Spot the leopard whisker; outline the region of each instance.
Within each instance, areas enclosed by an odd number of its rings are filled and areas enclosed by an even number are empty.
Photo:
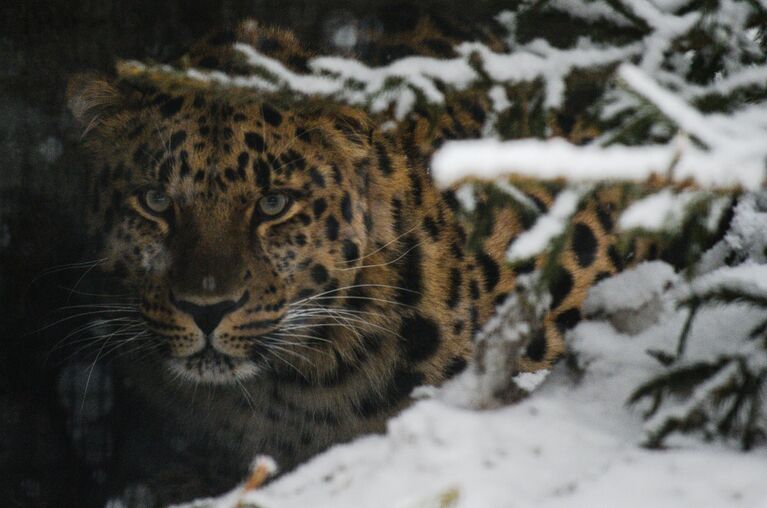
[[[137,342],[137,344],[132,348],[120,352],[113,358],[119,358],[141,352],[146,352],[150,353],[161,349],[163,344],[153,341],[149,333],[142,335],[138,334],[124,342],[121,346],[129,343]]]
[[[345,290],[367,287],[373,287],[388,288],[400,291],[410,292],[416,294],[420,294],[419,292],[411,289],[395,286],[383,284],[355,284],[341,287],[315,294],[297,301],[290,304],[292,306],[299,306],[304,303],[312,300],[320,296],[323,296]]]
[[[56,310],[86,309],[112,309],[125,310],[136,311],[138,307],[136,304],[128,303],[92,303],[88,304],[69,305],[60,307]]]
[[[390,245],[398,241],[414,231],[419,227],[416,225],[411,228],[403,233],[397,236],[383,245],[372,251],[362,256],[355,258],[346,260],[340,262],[348,264],[360,261],[377,253],[385,249]]]
[[[108,310],[98,310],[80,313],[62,318],[46,325],[25,335],[31,335],[39,333],[64,322],[74,319],[89,316],[99,315],[106,314],[113,314],[116,312],[110,309]]]
[[[354,309],[320,307],[313,307],[309,308],[302,308],[294,313],[295,312],[290,312],[289,320],[293,315],[300,316],[307,316],[320,315],[327,312],[333,312],[346,315],[359,316],[376,316],[384,318],[386,317],[383,313],[370,311],[365,311]]]
[[[72,263],[58,265],[45,269],[32,279],[30,285],[34,283],[42,277],[63,271],[79,269],[86,269],[92,266],[97,265],[106,261],[110,258],[105,257],[103,258],[98,258],[94,260],[84,261]]]
[[[240,389],[242,393],[244,398],[248,404],[254,414],[256,413],[255,405],[252,398],[250,394],[242,382],[235,375],[234,379],[236,383]]]
[[[125,339],[120,340],[116,340],[112,348],[105,352],[103,356],[108,357],[115,351],[125,346],[141,340],[142,337],[141,332],[139,332]],[[138,349],[139,350],[147,345],[138,343],[134,349]]]
[[[72,345],[85,342],[98,340],[106,336],[123,334],[127,331],[131,331],[138,328],[143,328],[143,324],[139,323],[131,323],[129,322],[125,324],[118,330],[95,336],[89,335],[72,340],[65,340],[69,337],[60,340],[52,347],[51,351],[65,347],[68,345]],[[82,333],[88,331],[85,329],[77,332]],[[88,328],[91,329],[96,327],[94,326]]]
[[[385,299],[373,297],[358,296],[346,295],[340,296],[326,296],[313,298],[316,300],[328,300],[351,299],[373,301],[387,304],[396,305],[413,309],[416,309],[416,307],[408,304],[403,304],[403,303],[392,300]]]
[[[332,341],[323,337],[319,337],[311,335],[301,334],[288,333],[284,332],[272,332],[273,335],[281,337],[294,338],[305,338],[320,342],[332,344]]]
[[[94,293],[86,292],[60,285],[59,288],[72,292],[78,295],[91,297],[104,298],[123,298],[127,301],[134,302],[138,302],[139,298],[130,296],[130,293],[119,293],[115,294],[101,293]]]
[[[67,357],[67,360],[79,355],[90,348],[111,340],[123,341],[122,337],[137,334],[136,329],[139,328],[139,333],[143,332],[143,326],[134,325],[136,326],[127,326],[112,332],[103,334],[96,336],[89,336],[72,342],[72,344],[81,344],[72,354]]]
[[[267,340],[266,347],[270,349],[275,349],[287,353],[292,354],[300,358],[311,365],[311,361],[305,356],[297,352],[291,350],[283,346],[285,342],[275,337],[269,337]]]
[[[412,251],[421,246],[426,240],[421,240],[406,251],[397,257],[392,260],[383,263],[379,263],[368,265],[362,265],[342,268],[338,268],[334,267],[330,268],[331,271],[345,271],[362,269],[371,268],[382,267],[390,265],[397,262],[406,256]]]
[[[289,338],[298,338],[302,337],[313,338],[307,335],[303,335],[275,334],[271,340],[276,341],[279,345],[289,347],[301,347],[310,351],[318,353],[324,353],[325,351],[310,345],[303,342],[288,342],[284,339]]]
[[[304,373],[299,370],[294,364],[284,358],[277,350],[283,350],[283,352],[288,352],[283,348],[271,344],[266,346],[272,355],[280,360],[281,362],[290,367],[298,373],[302,377],[306,380]]]

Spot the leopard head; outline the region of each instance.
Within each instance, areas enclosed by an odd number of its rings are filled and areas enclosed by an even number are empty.
[[[85,130],[83,138],[91,162],[91,231],[98,239],[105,268],[115,273],[136,300],[145,332],[172,371],[189,380],[216,383],[232,383],[259,374],[288,354],[300,355],[299,343],[317,338],[311,333],[317,319],[308,303],[324,294],[327,306],[334,306],[334,290],[351,285],[368,241],[368,204],[364,161],[368,151],[366,118],[356,110],[339,108],[328,111],[310,101],[287,109],[282,99],[242,89],[233,89],[175,78],[110,80],[93,75],[72,78],[67,95],[70,109]]]

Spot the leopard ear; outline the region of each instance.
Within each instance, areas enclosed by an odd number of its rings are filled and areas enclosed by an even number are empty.
[[[78,74],[70,78],[67,88],[67,106],[75,118],[84,129],[83,136],[111,116],[125,107],[125,98],[119,89],[105,77],[95,74]]]

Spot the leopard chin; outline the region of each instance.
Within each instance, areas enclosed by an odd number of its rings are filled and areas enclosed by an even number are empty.
[[[232,357],[221,353],[211,347],[207,347],[201,351],[190,356],[182,358],[172,358],[167,360],[167,366],[175,377],[188,382],[220,385],[233,384],[255,377],[261,370],[252,360]]]

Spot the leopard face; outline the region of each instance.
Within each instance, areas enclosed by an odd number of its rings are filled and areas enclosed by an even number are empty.
[[[189,90],[142,92],[131,104],[124,91],[104,81],[89,81],[70,94],[70,105],[82,122],[97,122],[86,139],[97,161],[94,167],[92,227],[101,234],[104,265],[117,272],[138,302],[140,317],[168,367],[181,378],[212,383],[231,383],[257,375],[277,363],[297,364],[314,342],[322,340],[314,332],[316,327],[328,326],[328,315],[312,303],[322,299],[322,309],[336,307],[338,289],[351,286],[368,240],[366,178],[359,161],[365,152],[339,135],[332,122],[360,130],[364,120],[358,117],[287,111],[261,98],[238,92],[237,97]]]

